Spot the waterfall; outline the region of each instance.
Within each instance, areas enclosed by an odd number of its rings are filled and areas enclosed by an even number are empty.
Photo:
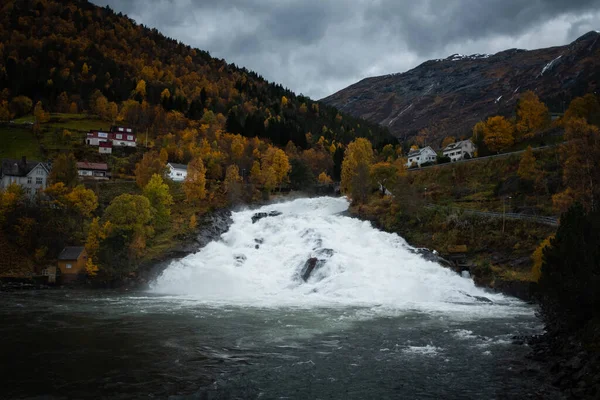
[[[233,213],[231,228],[217,241],[211,242],[199,252],[172,263],[152,285],[152,292],[163,294],[185,296],[210,303],[263,307],[335,307],[339,306],[380,307],[400,309],[446,310],[469,306],[484,308],[518,301],[499,294],[492,294],[476,287],[472,281],[421,257],[400,236],[380,231],[367,222],[341,215],[349,207],[346,198],[322,198],[301,199]],[[262,219],[251,218],[258,213],[267,213]],[[490,299],[492,303],[479,301],[478,297]],[[306,268],[311,264],[314,268],[308,275]]]

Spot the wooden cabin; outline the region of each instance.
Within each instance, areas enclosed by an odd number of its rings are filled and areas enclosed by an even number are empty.
[[[73,246],[71,247],[65,247],[60,254],[58,258],[58,267],[63,277],[74,277],[86,273],[87,252],[84,247]]]

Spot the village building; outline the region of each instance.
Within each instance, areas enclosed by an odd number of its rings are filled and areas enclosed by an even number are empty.
[[[178,182],[184,181],[186,179],[187,175],[187,165],[183,164],[172,163],[168,163],[167,166],[169,169],[169,173],[168,175],[171,180]]]
[[[99,146],[101,142],[102,143],[112,142],[113,136],[114,135],[110,132],[98,131],[91,131],[87,133],[86,142],[86,144],[92,146]]]
[[[99,163],[81,162],[77,162],[77,168],[79,177],[83,179],[105,180],[109,179],[108,167],[108,163]]]
[[[100,142],[99,145],[99,153],[102,154],[112,154],[112,150],[113,146],[112,141],[107,141],[109,142]]]
[[[137,147],[136,136],[132,128],[118,127],[112,127],[109,132],[101,131],[91,131],[87,133],[86,144],[90,146],[99,146],[99,153],[111,154],[113,147]]]
[[[429,146],[421,149],[415,150],[410,151],[407,157],[407,162],[406,166],[409,167],[413,166],[413,164],[419,167],[423,164],[428,163],[435,163],[437,156],[436,152]]]
[[[32,197],[39,191],[43,190],[47,187],[49,174],[51,168],[49,164],[37,161],[29,161],[23,156],[21,160],[5,159],[1,160],[0,179],[0,188],[6,188],[12,184],[16,184],[22,187],[28,195]]]
[[[110,132],[114,135],[112,140],[113,146],[132,147],[136,147],[136,136],[134,133],[132,128],[120,127],[112,127]]]
[[[473,158],[476,150],[476,147],[471,140],[464,140],[458,142],[452,143],[444,148],[443,153],[444,156],[449,157],[452,162],[458,161],[467,158]]]
[[[65,247],[59,255],[58,258],[58,268],[60,271],[63,280],[77,279],[75,278],[86,273],[87,253],[84,247],[76,246]]]

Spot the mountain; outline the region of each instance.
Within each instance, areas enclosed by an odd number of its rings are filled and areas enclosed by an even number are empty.
[[[326,104],[336,107],[343,111],[389,128],[396,137],[406,139],[421,133],[425,135],[429,143],[438,144],[446,136],[469,136],[472,128],[477,122],[492,115],[512,115],[521,93],[532,90],[547,104],[551,112],[562,112],[573,98],[597,90],[600,80],[600,32],[590,32],[568,45],[530,51],[515,49],[506,50],[493,55],[477,54],[467,56],[455,54],[445,59],[430,60],[407,72],[365,79],[322,100]]]
[[[117,105],[130,107],[133,100],[142,105],[128,121],[155,137],[170,131],[157,111],[143,112],[161,105],[165,112],[176,111],[191,120],[203,120],[208,123],[225,121],[228,132],[270,139],[276,145],[285,146],[290,140],[302,148],[307,148],[307,133],[312,133],[315,143],[322,134],[327,140],[346,143],[358,136],[367,137],[377,144],[395,140],[385,128],[342,114],[335,109],[295,94],[279,85],[268,82],[256,73],[210,56],[208,52],[193,48],[163,35],[155,29],[150,29],[107,7],[101,8],[85,0],[8,0],[0,2],[0,105],[5,107],[20,96],[27,96],[36,104],[39,100],[48,111],[93,110],[100,95]],[[13,107],[13,118],[20,107]]]

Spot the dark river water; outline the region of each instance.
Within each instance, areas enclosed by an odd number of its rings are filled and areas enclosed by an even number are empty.
[[[114,398],[235,399],[239,398],[284,399],[494,399],[547,398],[548,392],[541,398],[542,378],[525,358],[528,347],[511,344],[511,336],[537,333],[540,327],[537,319],[525,313],[499,318],[474,318],[453,314],[406,311],[380,316],[371,309],[352,308],[306,309],[292,308],[270,309],[198,305],[194,301],[138,293],[88,292],[59,290],[1,294],[0,318],[2,398]]]
[[[557,397],[547,387],[537,365],[527,360],[528,346],[512,344],[512,336],[538,334],[542,329],[533,307],[515,299],[475,287],[472,281],[421,257],[401,237],[376,230],[368,223],[342,215],[349,205],[344,198],[297,199],[259,209],[268,217],[252,221],[253,210],[234,212],[229,230],[197,253],[172,263],[145,292],[117,292],[58,290],[0,293],[1,398],[212,399],[548,399]],[[311,259],[318,259],[308,276],[306,266]]]

